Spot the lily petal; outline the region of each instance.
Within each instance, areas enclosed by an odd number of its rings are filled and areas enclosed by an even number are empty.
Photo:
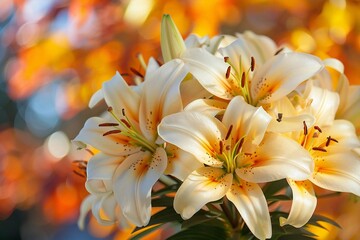
[[[104,99],[104,97],[102,89],[100,89],[94,93],[90,99],[89,104],[88,103],[89,108],[91,108],[95,107],[98,103]]]
[[[113,194],[112,192],[110,193],[105,195],[101,195],[96,201],[95,200],[92,206],[92,212],[94,216],[100,224],[105,225],[110,225],[114,224],[117,220],[116,210],[117,206],[117,204]]]
[[[311,109],[315,116],[316,120],[315,124],[323,127],[332,125],[334,118],[335,120],[335,115],[339,105],[340,100],[339,95],[335,92],[313,86],[312,85],[309,92],[304,94],[307,99],[312,99],[311,105]]]
[[[226,129],[220,121],[207,115],[195,112],[182,112],[167,116],[163,119],[158,128],[159,135],[167,142],[171,143],[188,152],[195,156],[199,161],[210,166],[215,166],[219,167],[222,166],[222,162],[216,158],[216,154],[220,151],[219,143],[226,133]]]
[[[189,72],[195,77],[206,90],[218,97],[225,99],[231,99],[234,95],[234,88],[231,82],[225,78],[226,72],[229,65],[224,62],[223,59],[217,57],[211,54],[204,49],[195,48],[193,49],[189,49],[182,55],[182,59],[189,68]]]
[[[187,74],[187,72],[184,67],[184,63],[177,59],[166,63],[158,69],[145,81],[144,92],[141,98],[139,119],[141,131],[149,141],[155,141],[157,137],[157,125],[160,123],[161,119],[167,115],[178,112],[182,110],[182,105],[180,91],[180,84]]]
[[[266,133],[262,143],[257,148],[254,152],[241,158],[241,161],[238,166],[243,166],[235,170],[238,176],[246,181],[258,183],[268,182],[290,177],[295,180],[306,180],[310,175],[314,167],[312,158],[308,152],[296,142],[289,138],[273,133]]]
[[[296,88],[301,83],[315,75],[319,71],[322,69],[323,65],[321,61],[316,57],[308,54],[300,53],[290,52],[276,55],[270,59],[263,65],[255,71],[253,79],[251,83],[251,95],[255,104],[266,104],[280,99],[288,94]]]
[[[190,75],[187,75],[192,77],[189,79],[185,79],[181,84],[180,89],[183,105],[184,106],[186,106],[194,100],[201,99],[209,98],[213,95],[207,91],[198,81],[189,74]]]
[[[295,227],[299,228],[305,225],[309,221],[313,214],[315,210],[317,203],[317,199],[311,182],[307,180],[303,181],[295,181],[287,178],[287,180],[292,190],[293,195],[293,199],[291,209],[289,215],[287,219],[280,216],[280,226],[285,226],[283,225],[289,224]]]
[[[166,149],[168,153],[168,163],[167,168],[164,174],[166,174],[174,176],[180,180],[182,181],[191,173],[195,170],[203,166],[194,156],[190,154],[171,144],[167,144]]]
[[[98,153],[89,160],[87,166],[87,174],[86,189],[91,193],[102,193],[112,191],[112,181],[113,175],[117,168],[121,163],[124,159],[124,157],[114,156],[109,156],[102,153]]]
[[[325,189],[342,192],[349,192],[354,194],[360,196],[360,178],[359,174],[360,170],[360,159],[358,154],[350,149],[341,147],[335,146],[328,150],[328,152],[323,154],[319,153],[319,155],[315,157],[315,167],[313,175],[308,179],[315,184]]]
[[[102,87],[105,100],[108,106],[112,108],[116,116],[122,116],[122,109],[124,109],[127,117],[137,123],[138,121],[138,117],[140,102],[140,97],[126,82],[121,76],[117,71],[115,76],[109,81],[103,83],[103,87]]]
[[[184,110],[187,111],[191,111],[198,112],[206,114],[213,116],[215,116],[226,109],[228,102],[220,99],[197,99],[186,106]]]
[[[232,131],[232,136],[236,141],[240,139],[244,136],[254,144],[258,145],[262,140],[266,131],[267,127],[271,120],[271,116],[261,107],[254,107],[248,104],[244,101],[242,97],[236,95],[230,102],[225,112],[222,122],[227,127],[233,126]]]
[[[121,207],[126,218],[137,226],[144,226],[148,224],[151,214],[151,190],[156,182],[165,171],[167,164],[167,156],[165,150],[162,148],[157,148],[155,153],[152,156],[150,152],[138,152],[127,157],[121,165],[117,169],[114,175],[113,184],[115,198]]]
[[[93,203],[96,198],[96,196],[91,194],[84,198],[84,199],[81,204],[80,209],[80,214],[78,219],[77,224],[80,230],[84,230],[85,226],[85,219],[89,211],[91,210],[92,206]]]
[[[270,216],[266,200],[264,195],[261,189],[258,184],[241,181],[239,184],[234,181],[230,189],[231,190],[226,193],[226,197],[235,205],[241,216],[251,231],[257,238],[262,239],[271,238],[272,233]]]
[[[231,186],[232,178],[232,174],[228,174],[220,168],[204,167],[198,169],[189,175],[185,180],[178,190],[175,196],[174,203],[174,208],[177,213],[181,214],[182,218],[186,220],[190,218],[206,204],[209,202],[218,200],[222,198],[226,193]]]
[[[99,124],[109,122],[109,120],[103,118],[97,117],[92,117],[86,121],[84,126],[74,140],[74,141],[78,141],[83,142],[90,145],[104,153],[109,155],[124,156],[140,151],[140,147],[133,146],[128,143],[129,139],[121,134],[111,134],[106,136],[102,136],[107,130],[99,126]]]

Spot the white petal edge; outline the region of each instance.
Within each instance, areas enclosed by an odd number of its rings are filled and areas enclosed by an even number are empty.
[[[231,185],[233,176],[232,174],[228,174],[221,169],[217,168],[207,167],[203,167],[198,169],[189,175],[185,180],[178,190],[175,196],[174,203],[174,208],[177,213],[181,214],[182,218],[186,220],[190,218],[206,204],[209,202],[215,201],[221,199],[226,193],[229,189]]]
[[[243,181],[240,183],[236,183],[234,181],[229,191],[227,192],[226,197],[235,205],[241,216],[251,231],[257,238],[262,239],[271,238],[272,233],[270,216],[267,203],[264,195],[260,187],[256,184]]]
[[[280,226],[283,226],[287,224],[291,225],[295,227],[299,228],[305,225],[309,221],[313,214],[315,210],[317,203],[317,199],[311,182],[307,180],[303,181],[295,181],[287,178],[287,180],[292,190],[293,195],[293,199],[292,204],[288,218],[280,217],[279,222],[280,220]]]

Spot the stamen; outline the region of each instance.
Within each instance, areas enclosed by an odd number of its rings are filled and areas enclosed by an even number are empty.
[[[224,62],[227,62],[229,59],[230,58],[226,56],[225,58],[224,56]]]
[[[113,110],[113,109],[110,105],[107,110],[108,112],[112,112]]]
[[[220,154],[224,153],[223,152],[223,142],[221,141],[219,141],[220,150]]]
[[[244,88],[246,79],[245,76],[245,72],[242,73],[241,82],[241,87]]]
[[[328,147],[331,141],[331,136],[328,136],[327,139],[326,143],[326,147]]]
[[[125,116],[125,110],[126,109],[122,108],[122,115]]]
[[[74,173],[79,176],[85,178],[86,178],[86,175],[75,170],[73,170],[73,174]]]
[[[131,72],[132,72],[136,75],[142,78],[144,78],[144,75],[140,73],[140,72],[135,69],[131,67],[130,68]]]
[[[283,113],[278,113],[278,118],[276,119],[279,123],[280,122],[282,121]]]
[[[308,129],[305,121],[303,121],[304,129],[304,135],[307,135],[308,133]]]
[[[116,123],[102,123],[97,126],[102,127],[110,127],[117,126],[120,124]]]
[[[244,138],[245,140],[244,136],[240,141],[238,146],[237,153],[238,155],[240,151],[244,142]]]
[[[226,73],[225,77],[226,75],[226,79],[228,79],[230,75],[231,70],[231,66],[230,65],[227,69]]]
[[[322,132],[322,131],[320,127],[318,126],[314,126],[314,129],[318,130],[321,134]]]
[[[284,50],[284,48],[280,48],[279,51],[278,49],[274,55],[277,55]]]
[[[313,147],[312,150],[324,152],[327,152],[327,150],[323,148],[319,147]]]
[[[330,138],[330,140],[335,142],[338,143],[339,141],[333,138]]]
[[[113,130],[106,132],[102,135],[105,136],[113,134],[121,133],[121,130]]]
[[[228,139],[230,136],[233,126],[234,125],[230,125],[230,126],[226,135],[225,140],[229,140]]]
[[[251,70],[253,73],[255,66],[255,60],[253,56],[251,58]]]
[[[124,119],[120,119],[120,121],[126,125],[126,127],[131,128],[131,126],[128,121]]]

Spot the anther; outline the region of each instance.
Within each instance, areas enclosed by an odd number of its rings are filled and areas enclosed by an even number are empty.
[[[113,110],[113,109],[110,105],[107,110],[108,112],[112,112]]]
[[[304,135],[307,135],[308,133],[308,129],[305,121],[303,121],[304,131]]]
[[[128,121],[124,119],[120,119],[120,121],[126,125],[126,127],[131,128],[131,126]]]
[[[244,138],[245,140],[244,136],[240,141],[238,146],[237,153],[237,155],[240,151],[244,142]]]
[[[322,131],[320,127],[318,126],[314,126],[314,129],[318,130],[321,134],[322,132]]]
[[[227,62],[229,59],[230,58],[226,56],[225,58],[224,56],[224,62]]]
[[[282,121],[283,113],[278,113],[278,118],[276,119],[279,123],[280,122]]]
[[[284,50],[284,48],[280,48],[279,51],[278,49],[274,55],[277,55]]]
[[[255,66],[255,60],[253,56],[251,58],[251,70],[253,73]]]
[[[227,80],[230,76],[231,68],[231,66],[228,66],[225,77],[226,77]]]
[[[223,152],[223,142],[221,141],[219,141],[220,150],[220,154],[224,153]]]
[[[327,150],[323,148],[319,147],[313,147],[312,150],[324,152],[327,152]]]
[[[230,136],[233,126],[234,125],[230,125],[230,126],[226,135],[225,140],[227,140]]]
[[[125,116],[125,110],[126,109],[122,108],[122,115]]]
[[[105,136],[113,134],[121,133],[121,130],[113,130],[106,132],[102,135]]]
[[[328,136],[327,139],[326,143],[326,147],[328,147],[330,144],[331,140],[331,136]]]
[[[140,73],[140,72],[135,69],[131,67],[130,68],[131,72],[132,72],[136,75],[142,78],[144,78],[144,75]]]
[[[160,60],[156,59],[155,60],[159,66],[162,66],[163,64]]]
[[[244,88],[245,84],[245,80],[246,80],[245,76],[245,72],[242,73],[241,82],[241,87]]]
[[[120,124],[116,123],[102,123],[97,126],[102,127],[108,127],[117,126]]]

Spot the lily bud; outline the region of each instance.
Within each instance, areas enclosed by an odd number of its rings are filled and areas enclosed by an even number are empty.
[[[185,51],[186,47],[183,39],[180,33],[172,19],[170,15],[168,14],[164,14],[162,19],[161,28],[161,48],[164,61],[167,62],[175,58],[176,58],[180,57],[183,52]]]

